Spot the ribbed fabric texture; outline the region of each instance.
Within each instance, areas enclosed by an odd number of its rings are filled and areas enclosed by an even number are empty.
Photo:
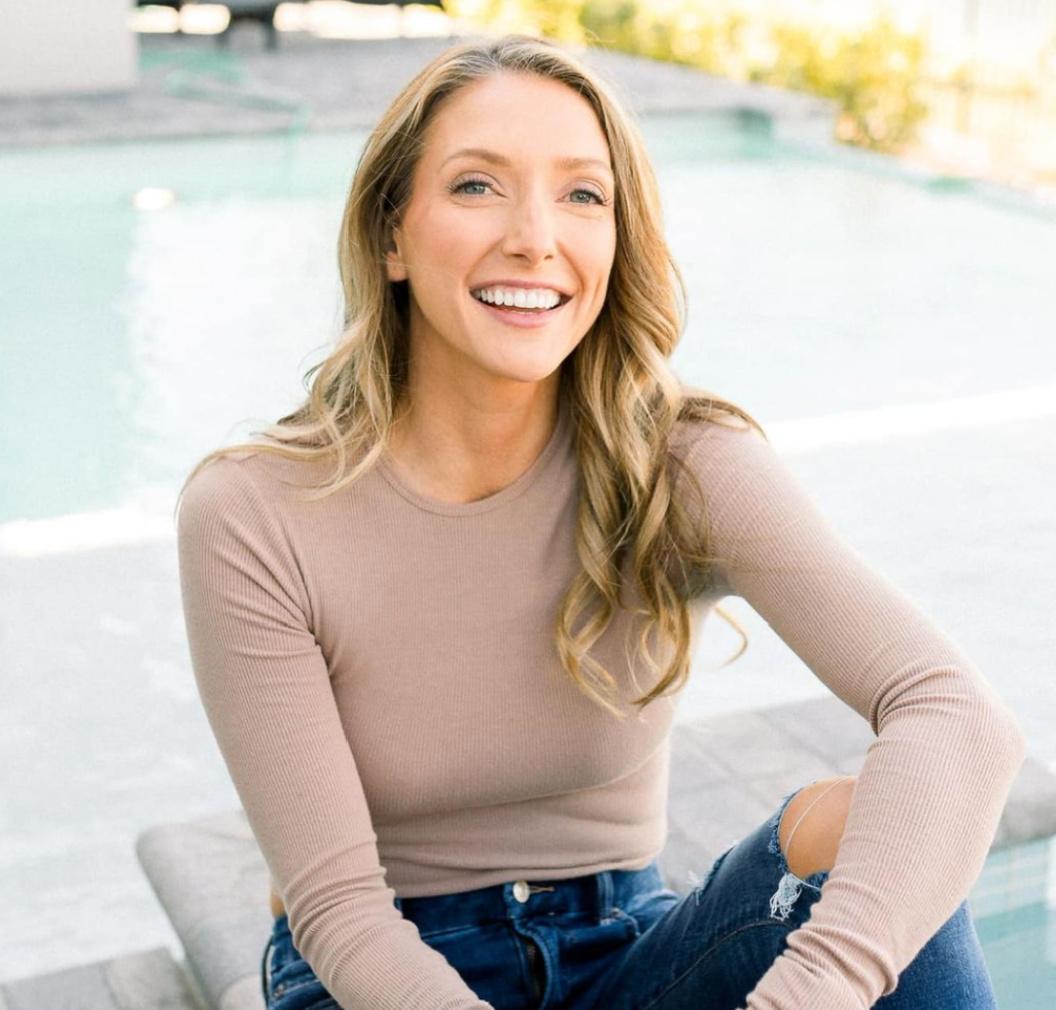
[[[347,489],[319,502],[304,501],[297,489],[320,475],[309,467],[263,454],[246,454],[208,466],[188,486],[179,515],[178,534],[183,601],[196,681],[213,732],[287,913],[295,945],[345,1010],[465,1010],[488,1007],[397,910],[392,898],[450,893],[512,880],[573,877],[607,868],[642,868],[661,852],[665,841],[670,731],[677,700],[666,697],[620,723],[580,693],[560,665],[552,629],[560,600],[577,569],[575,524],[580,482],[567,407],[562,405],[553,435],[537,460],[517,481],[488,498],[460,505],[427,498],[406,487],[386,461]],[[679,424],[671,447],[701,480],[712,547],[723,560],[693,605],[696,630],[724,595],[741,595],[833,692],[867,720],[877,735],[861,770],[835,867],[811,916],[750,994],[747,1010],[855,1010],[872,1006],[968,894],[981,869],[1026,746],[1020,723],[959,648],[839,537],[768,442],[748,429],[696,422]],[[619,612],[592,653],[618,680],[625,700],[652,686],[632,656],[637,626],[628,609]]]

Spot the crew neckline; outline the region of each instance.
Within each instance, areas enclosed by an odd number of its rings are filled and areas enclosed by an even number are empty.
[[[513,482],[500,490],[484,498],[469,502],[448,502],[422,494],[406,485],[397,474],[389,459],[387,451],[380,456],[377,463],[378,469],[395,491],[414,506],[431,513],[448,516],[471,516],[491,511],[519,497],[537,480],[563,441],[568,422],[568,410],[564,395],[559,395],[557,420],[550,438],[532,464]]]

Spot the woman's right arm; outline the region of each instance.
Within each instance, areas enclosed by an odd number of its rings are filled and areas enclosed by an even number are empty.
[[[345,1010],[491,1010],[439,953],[422,941],[414,924],[402,917],[385,882],[365,795],[331,689],[327,667],[310,626],[308,601],[296,559],[278,518],[269,508],[241,462],[223,458],[200,471],[185,489],[178,520],[178,542],[182,598],[193,670],[207,717],[260,849],[285,904],[295,945],[328,991]]]

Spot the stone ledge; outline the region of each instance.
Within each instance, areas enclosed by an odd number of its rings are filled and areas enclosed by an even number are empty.
[[[837,697],[831,695],[770,708],[679,723],[673,728],[668,841],[659,862],[668,887],[686,894],[720,853],[771,815],[783,795],[818,778],[857,772],[874,737],[868,724]],[[136,853],[186,950],[188,962],[210,1008],[217,1010],[262,1010],[259,964],[273,922],[267,904],[269,875],[242,810],[234,810],[179,824],[158,825],[139,835]],[[1056,834],[1056,776],[1029,756],[1015,782],[991,851],[1038,842]],[[992,872],[980,879],[980,893],[998,893],[994,901],[1007,903],[1011,876],[1032,885],[1020,903],[1036,900],[1036,881],[998,859]],[[1030,865],[1047,857],[1039,845]]]

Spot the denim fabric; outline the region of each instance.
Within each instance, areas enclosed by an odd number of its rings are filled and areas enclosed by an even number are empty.
[[[772,817],[720,855],[697,886],[683,897],[664,886],[656,861],[641,870],[610,870],[571,879],[504,883],[450,895],[395,900],[403,916],[416,924],[422,940],[442,954],[480,998],[503,1010],[735,1010],[784,948],[789,933],[807,921],[829,873],[823,871],[801,879],[790,872],[777,839],[781,816],[797,790],[784,797]],[[991,982],[967,902],[963,902],[902,973],[896,990],[873,1005],[882,1010],[997,1010]],[[261,982],[267,1010],[335,1010],[338,1006],[294,947],[286,915],[277,917],[261,963]]]

